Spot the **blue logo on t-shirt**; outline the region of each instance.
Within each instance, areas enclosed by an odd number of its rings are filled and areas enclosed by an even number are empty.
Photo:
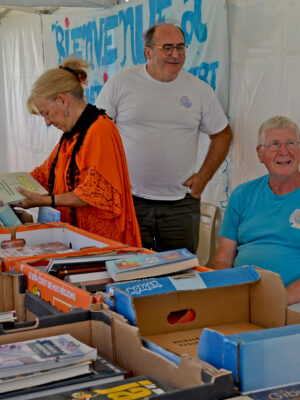
[[[192,105],[192,103],[190,99],[186,96],[182,96],[180,100],[180,104],[187,108],[190,108]]]

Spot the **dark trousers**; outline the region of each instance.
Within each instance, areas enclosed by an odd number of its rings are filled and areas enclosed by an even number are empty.
[[[152,200],[144,199],[139,197],[133,196],[134,203],[141,234],[143,247],[160,252],[175,249],[186,248],[193,253],[196,253],[199,239],[200,215],[200,200],[193,197],[188,193],[185,198],[181,200],[170,201]]]

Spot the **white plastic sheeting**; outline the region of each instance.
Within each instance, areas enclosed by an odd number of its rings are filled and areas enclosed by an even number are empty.
[[[232,157],[231,172],[232,188],[238,184],[266,173],[264,166],[260,164],[256,154],[257,132],[260,125],[266,119],[275,115],[284,115],[293,119],[296,123],[300,125],[300,26],[299,22],[300,14],[300,2],[296,0],[228,0],[228,16],[229,36],[231,52],[230,72],[229,108],[234,136],[232,150]]]
[[[0,28],[0,58],[1,62],[0,75],[0,133],[1,137],[0,156],[0,172],[23,170],[31,170],[33,166],[38,165],[49,153],[49,149],[57,139],[57,137],[47,135],[45,125],[41,119],[28,114],[26,107],[26,102],[32,83],[43,70],[43,52],[41,39],[41,28],[40,17],[33,15],[24,15],[11,18],[7,17],[3,19]]]

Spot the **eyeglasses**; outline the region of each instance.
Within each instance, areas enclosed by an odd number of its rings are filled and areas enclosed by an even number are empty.
[[[174,49],[176,49],[179,55],[181,55],[185,54],[186,50],[188,47],[188,45],[182,44],[180,44],[176,46],[169,44],[166,44],[162,45],[153,45],[148,47],[154,48],[158,48],[162,50],[164,54],[169,55],[171,55],[172,54]]]
[[[289,141],[282,143],[278,141],[273,141],[273,142],[261,145],[261,147],[268,147],[270,151],[275,152],[279,151],[282,145],[283,144],[287,150],[295,150],[299,148],[299,142],[290,140],[291,141]]]

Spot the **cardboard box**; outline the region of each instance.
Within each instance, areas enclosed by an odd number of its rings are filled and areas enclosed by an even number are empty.
[[[75,310],[66,314],[60,314],[55,317],[44,317],[40,319],[38,325],[15,332],[10,332],[0,335],[0,345],[13,342],[67,333],[72,335],[79,340],[89,345],[97,348],[98,352],[112,361],[116,361],[117,355],[115,344],[114,327],[114,322],[118,321],[123,323],[122,317],[110,311],[102,310],[101,312],[102,304],[94,305],[101,311],[93,311]],[[198,375],[198,385],[184,389],[179,389],[163,394],[157,396],[158,400],[195,400],[201,398],[208,400],[218,400],[230,397],[234,395],[234,389],[232,377],[228,372],[217,375],[212,380],[208,370],[202,371],[202,377]],[[171,385],[169,377],[165,382],[166,371],[173,372],[174,366],[169,362],[153,353],[157,358],[154,366],[150,355],[148,366],[145,366],[145,374],[149,369],[152,371],[151,375],[167,384]],[[197,365],[186,363],[180,368],[176,367],[178,371],[177,376],[178,380],[170,387],[179,387],[185,383],[185,377],[191,374],[201,373]],[[135,358],[138,354],[130,352],[130,348],[126,352],[124,342],[124,337],[126,341],[126,332],[123,332],[123,353],[125,350],[130,361],[124,369],[131,372],[130,364],[135,363]],[[35,398],[34,393],[30,398]],[[130,326],[126,322],[125,325]]]
[[[15,310],[16,322],[8,322],[0,323],[0,332],[3,332],[4,328],[10,327],[11,328],[18,329],[25,322],[32,321],[36,321],[36,319],[45,316],[56,315],[59,311],[38,297],[27,291],[26,288],[25,276],[23,274],[16,271],[9,272],[0,272],[0,312],[6,312]]]
[[[101,302],[103,301],[101,294],[94,293],[93,294],[84,290],[56,277],[39,270],[34,266],[38,263],[48,261],[51,259],[45,256],[42,258],[36,258],[19,261],[14,260],[14,262],[8,267],[10,271],[13,270],[23,273],[26,278],[26,288],[34,294],[39,296],[44,300],[63,312],[68,312],[73,308],[79,307],[88,310],[91,304]],[[93,247],[84,251],[74,252],[64,256],[71,258],[72,256],[81,255],[87,256],[96,254],[99,255],[106,253],[117,252],[134,252],[138,251],[147,252],[147,250],[130,247],[126,247],[121,245],[121,247],[116,247],[110,246],[99,248],[95,248]],[[58,257],[62,257],[61,253]]]
[[[33,224],[15,227],[13,228],[4,228],[0,229],[0,242],[7,241],[14,239],[24,239],[27,245],[40,244],[48,242],[61,242],[76,251],[69,254],[72,255],[81,255],[95,253],[103,248],[127,248],[129,246],[88,232],[75,227],[69,224],[59,223],[53,223],[49,224]],[[41,258],[42,254],[39,254],[35,256],[13,257],[5,257],[2,261],[2,269],[6,271],[11,270],[16,261],[25,260],[36,258]],[[42,256],[47,257],[61,257],[63,253],[57,253],[49,254],[49,253]]]
[[[300,324],[267,329],[230,335],[225,335],[214,330],[204,329],[199,342],[199,357],[208,362],[212,363],[220,368],[226,368],[232,371],[235,381],[239,383],[240,389],[243,394],[268,388],[279,387],[283,385],[300,382],[300,368],[299,364],[300,354]]]
[[[140,352],[150,350],[162,356],[167,357],[176,363],[181,363],[186,356],[196,359],[198,355],[199,340],[204,329],[209,327],[210,332],[218,332],[214,335],[210,335],[211,341],[206,343],[211,356],[207,361],[215,364],[216,368],[232,368],[236,382],[242,391],[257,390],[267,386],[257,387],[258,381],[247,372],[252,368],[258,372],[256,376],[264,375],[264,368],[270,369],[275,367],[267,359],[261,369],[258,364],[259,357],[255,358],[256,351],[255,346],[249,354],[253,357],[246,362],[241,359],[240,342],[236,340],[231,364],[217,363],[216,359],[221,360],[228,349],[219,345],[219,354],[217,344],[224,343],[227,336],[238,333],[265,330],[269,328],[282,327],[288,324],[299,322],[299,313],[287,311],[286,291],[279,275],[266,270],[256,269],[251,267],[240,268],[202,273],[193,278],[187,278],[179,279],[177,284],[173,278],[161,278],[144,280],[133,282],[114,284],[108,285],[109,295],[107,303],[117,311],[123,314],[136,328],[128,325],[127,330],[132,340],[136,340],[134,347],[139,347]],[[283,327],[281,336],[288,342],[292,343],[296,336],[287,334]],[[290,375],[294,381],[300,381],[300,364],[296,372]],[[263,384],[276,386],[276,378],[274,374],[274,379]],[[142,340],[144,346],[142,350],[137,340],[139,336]],[[281,368],[289,369],[287,358]],[[278,381],[278,384],[288,384],[293,381]],[[261,350],[258,343],[257,348],[260,356]],[[128,337],[126,341],[126,348],[129,342]],[[298,346],[300,349],[300,337]],[[235,368],[231,367],[234,362]],[[121,353],[117,347],[117,352]]]
[[[27,284],[27,289],[35,294],[37,294],[46,301],[51,303],[55,307],[64,312],[68,312],[73,307],[81,307],[88,310],[89,305],[95,301],[101,301],[100,297],[95,296],[66,282],[60,280],[34,268],[30,263],[43,259],[55,258],[64,256],[67,253],[56,253],[54,254],[39,254],[35,256],[19,257],[7,257],[2,260],[2,267],[4,271],[11,271],[15,270],[23,273],[26,277]],[[75,251],[67,254],[69,257],[104,253],[119,250],[128,250],[133,249],[127,245],[116,242],[79,229],[68,224],[58,223],[52,223],[47,225],[35,224],[26,226],[22,226],[12,232],[6,228],[0,229],[0,241],[15,239],[21,239],[26,241],[26,244],[41,244],[47,242],[54,242],[58,241],[67,245]]]

